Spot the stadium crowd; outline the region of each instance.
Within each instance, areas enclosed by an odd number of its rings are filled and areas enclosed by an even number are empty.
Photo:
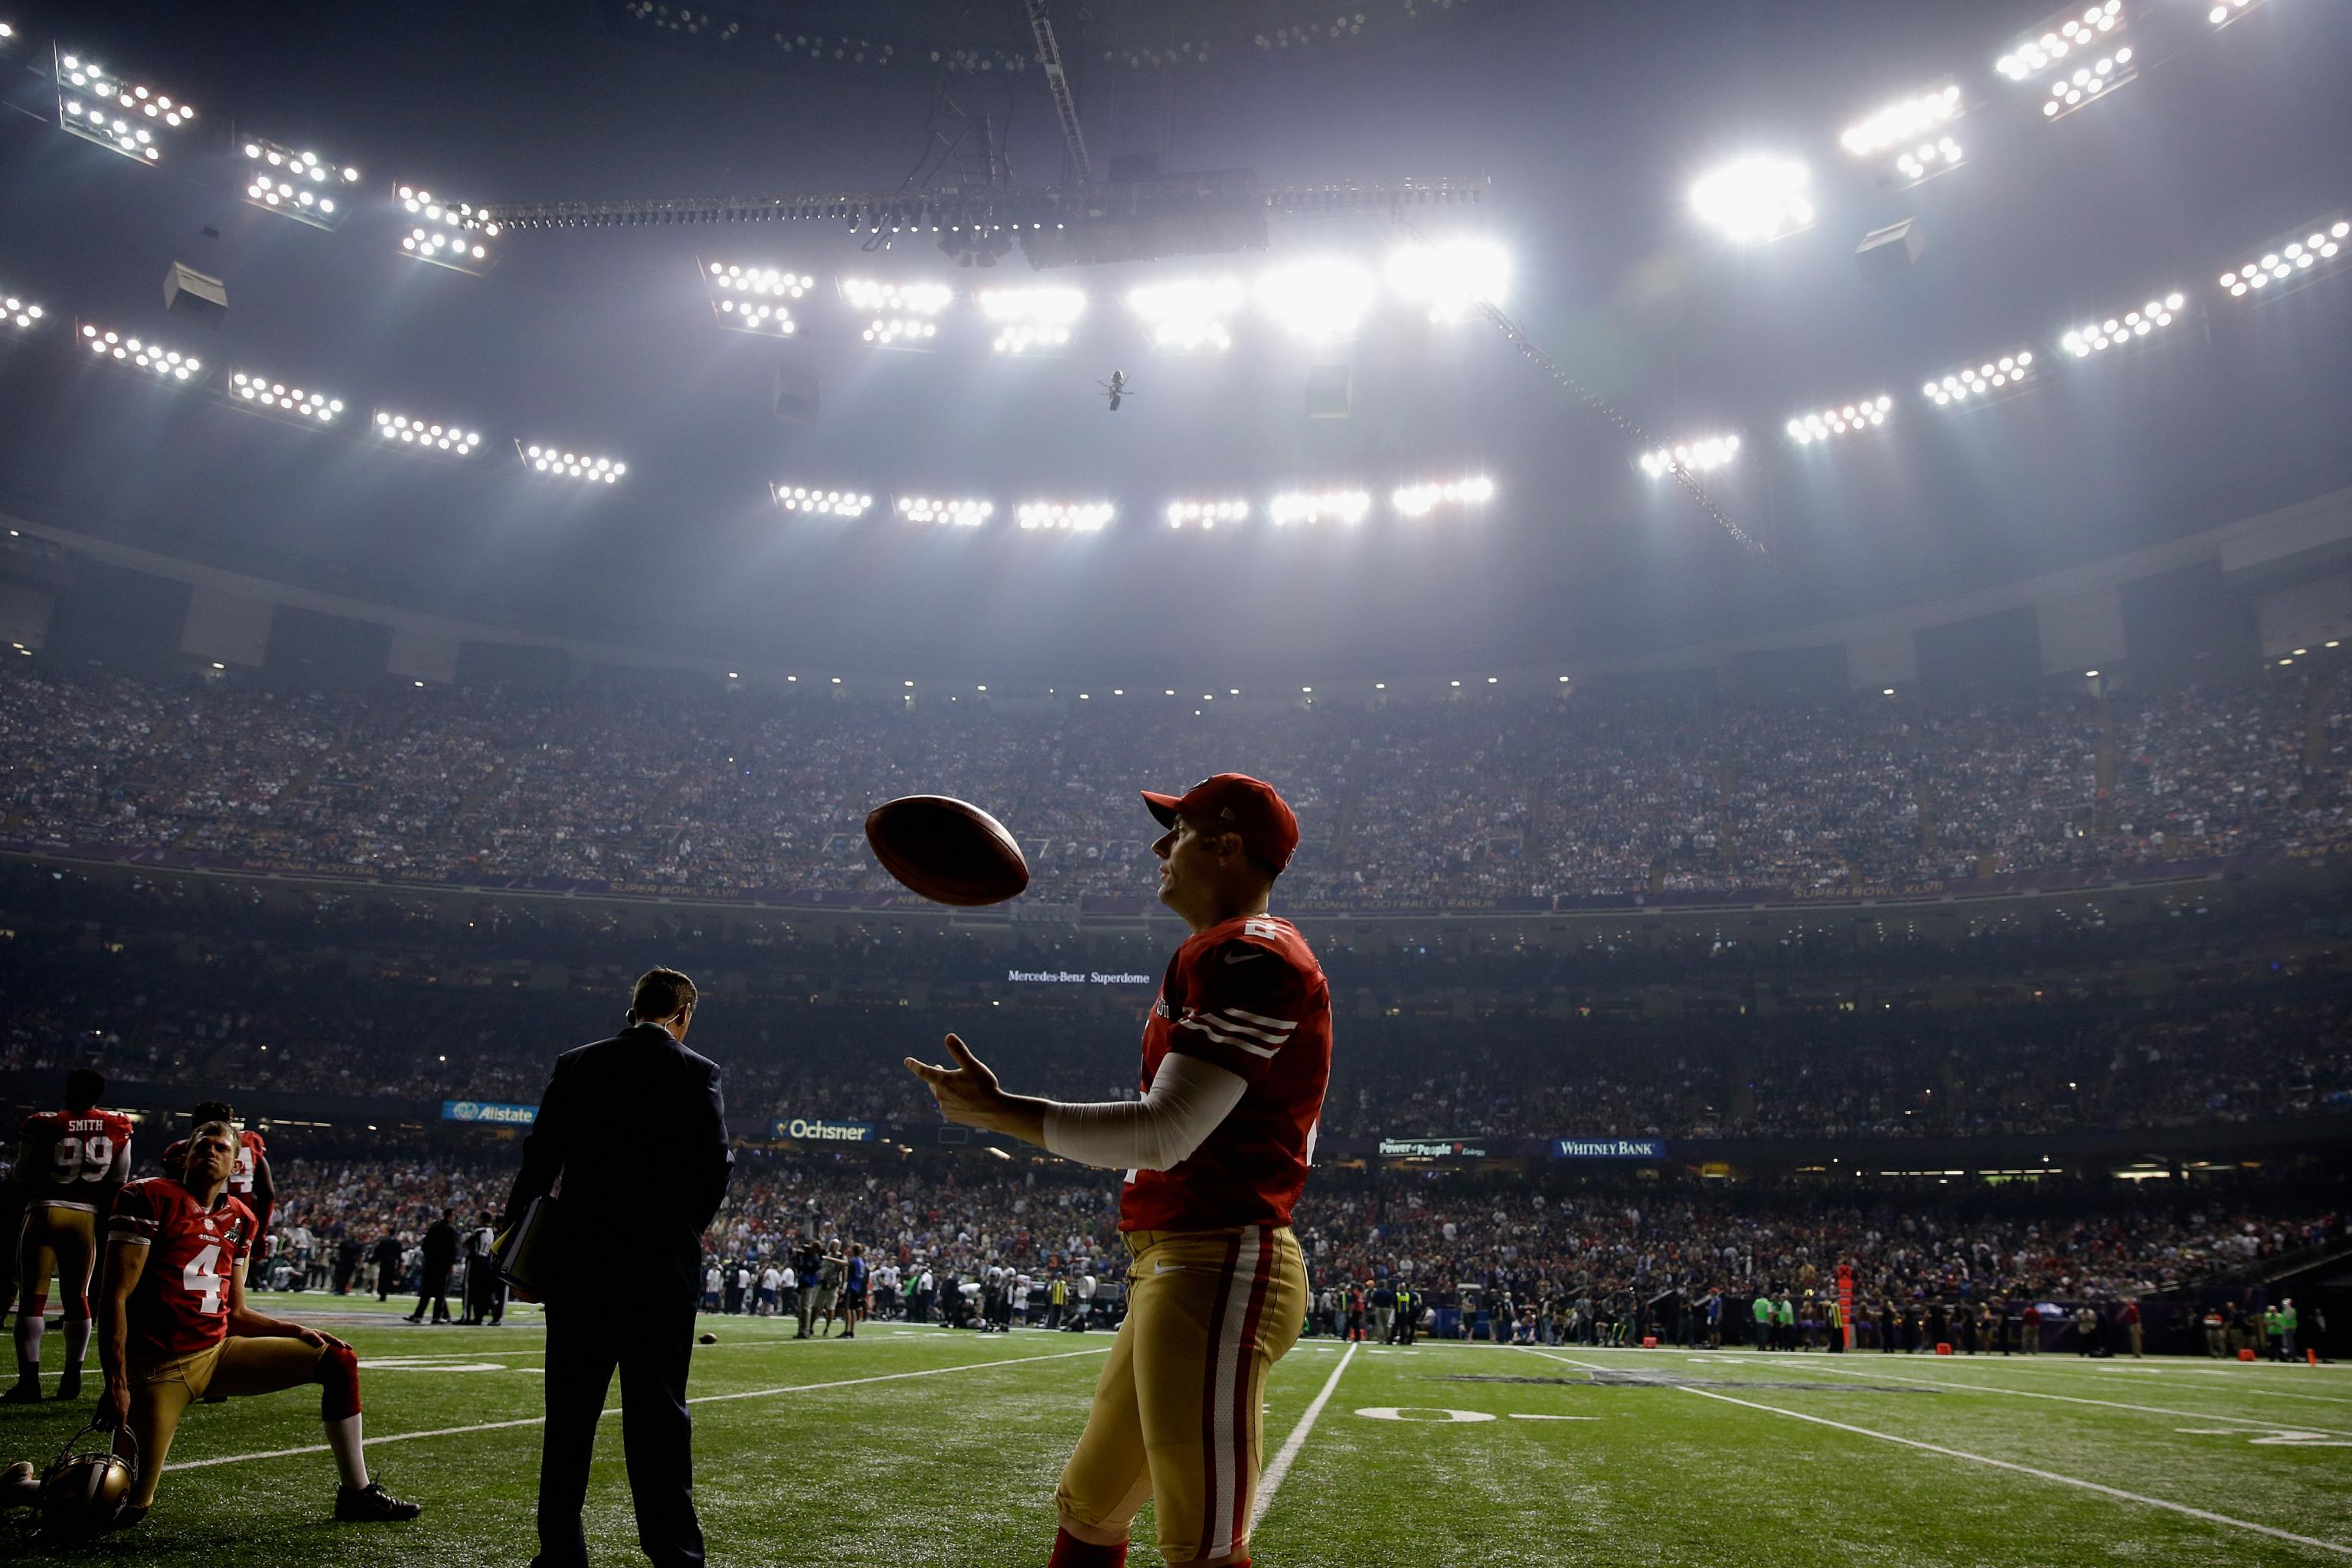
[[[1529,1009],[1489,1009],[1475,1020],[1349,1008],[1322,1123],[1328,1136],[1908,1137],[2162,1126],[2352,1113],[2352,1002],[2326,975],[2192,990],[2123,1004],[2105,998],[1845,1010],[1555,1018]],[[192,1082],[382,1104],[388,1119],[439,1100],[533,1102],[555,1051],[611,1026],[608,990],[443,982],[437,972],[383,978],[334,957],[260,963],[131,964],[121,954],[48,952],[21,934],[12,940],[19,972],[1,988],[0,1073],[46,1074],[87,1062],[123,1085]],[[1136,1015],[1014,1006],[819,1003],[796,994],[714,1003],[698,1042],[726,1067],[729,1112],[747,1126],[795,1116],[862,1121],[923,1137],[939,1118],[927,1092],[893,1064],[958,1029],[1005,1072],[1061,1099],[1123,1098],[1133,1094]]]
[[[1726,1303],[1715,1331],[1725,1343],[1749,1343],[1748,1311],[1759,1294],[1797,1305],[1788,1348],[1822,1346],[1839,1266],[1853,1269],[1857,1313],[1874,1335],[1887,1308],[1916,1342],[1931,1312],[1938,1332],[1960,1338],[1960,1317],[1988,1307],[2014,1320],[2025,1304],[2116,1305],[2165,1293],[2184,1303],[2243,1269],[2352,1238],[2341,1189],[2234,1184],[2176,1194],[2054,1180],[2011,1191],[1792,1183],[1759,1185],[1338,1170],[1318,1173],[1295,1217],[1315,1290],[1310,1332],[1391,1332],[1400,1289],[1437,1331],[1506,1337],[1517,1327],[1539,1342],[1622,1342],[1643,1331],[1697,1342],[1707,1331],[1707,1296]],[[982,1161],[746,1152],[725,1205],[705,1236],[716,1311],[791,1310],[775,1280],[811,1241],[837,1258],[855,1246],[870,1263],[867,1307],[876,1316],[972,1326],[1003,1322],[1066,1326],[1081,1298],[1116,1314],[1125,1251],[1116,1243],[1117,1189],[1099,1173],[1048,1162],[1015,1170]],[[297,1157],[278,1162],[274,1279],[278,1289],[417,1291],[425,1232],[443,1212],[495,1214],[511,1173],[510,1161],[444,1152],[436,1154]]]
[[[820,699],[413,689],[366,697],[282,690],[226,679],[165,687],[100,675],[58,677],[11,660],[0,680],[0,816],[24,838],[466,884],[520,882],[683,887],[706,895],[882,889],[859,829],[871,805],[904,793],[950,793],[986,804],[1025,844],[1038,899],[1150,898],[1148,838],[1132,792],[1244,763],[1279,784],[1301,817],[1304,845],[1284,898],[1398,905],[1754,888],[1800,890],[2333,845],[2345,836],[2352,704],[2342,683],[2278,672],[2252,683],[2163,695],[1960,702],[1873,697],[1808,702],[1622,700],[1580,696],[1507,706],[1483,699],[1365,708],[1219,710],[1160,698],[1025,705],[926,693],[903,708]]]

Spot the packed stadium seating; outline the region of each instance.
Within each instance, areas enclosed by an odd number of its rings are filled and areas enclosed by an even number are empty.
[[[1964,702],[1859,696],[1831,702],[1487,700],[1195,715],[1192,702],[1155,699],[1031,706],[928,697],[905,710],[843,700],[444,689],[328,695],[218,679],[165,688],[108,676],[56,676],[11,663],[0,686],[0,814],[15,838],[228,864],[263,864],[463,884],[677,887],[705,897],[839,894],[884,887],[858,837],[866,809],[899,793],[956,793],[997,812],[1029,848],[1040,900],[1149,899],[1148,836],[1131,792],[1240,764],[1278,782],[1301,815],[1306,847],[1282,891],[1291,902],[1404,906],[1760,889],[1808,891],[1864,884],[2060,870],[2333,845],[2345,832],[2352,701],[2333,678],[2279,671],[2254,682],[2147,697]]]
[[[1877,961],[1875,947],[1819,952],[1801,973],[1815,994],[1765,1011],[1677,1006],[1654,1015],[1591,1004],[1726,961],[1680,953],[1631,965],[1612,955],[1501,949],[1437,964],[1414,948],[1333,946],[1322,955],[1339,997],[1341,1041],[1322,1123],[1328,1136],[1921,1137],[2176,1126],[2352,1114],[2352,1012],[2332,963],[2333,938],[2284,965],[2291,942],[2264,910],[2228,923],[2082,930],[2032,950],[1993,936],[1903,951],[1918,974],[1940,970],[1938,984],[1864,983],[1836,963]],[[88,1060],[124,1086],[214,1085],[412,1108],[445,1100],[531,1102],[555,1050],[608,1029],[628,973],[660,957],[684,963],[715,991],[696,1042],[725,1064],[730,1112],[749,1124],[812,1114],[926,1133],[938,1118],[927,1092],[895,1064],[958,1028],[1004,1071],[1040,1092],[1086,1100],[1133,1093],[1134,1040],[1149,984],[1081,1008],[1004,997],[1001,966],[943,941],[784,949],[766,942],[593,937],[593,915],[552,929],[478,910],[470,929],[403,919],[396,894],[346,894],[301,914],[253,907],[251,889],[166,879],[119,891],[33,863],[0,869],[12,968],[0,1071],[43,1075]],[[2017,985],[2020,954],[2049,972],[2094,975],[2095,984]],[[2209,963],[2217,944],[2245,958],[2226,973]]]
[[[1407,1281],[1439,1310],[1509,1301],[1549,1318],[1623,1321],[1670,1291],[1693,1301],[1713,1289],[1743,1302],[1760,1289],[1828,1292],[1837,1262],[1853,1268],[1860,1302],[2112,1301],[2182,1289],[2352,1238],[2341,1189],[2237,1181],[2174,1194],[2055,1181],[2006,1194],[1827,1184],[1741,1187],[1604,1179],[1570,1184],[1336,1172],[1320,1176],[1302,1203],[1296,1226],[1319,1285]],[[712,1263],[763,1265],[804,1236],[862,1241],[877,1260],[971,1278],[995,1265],[1033,1279],[1115,1268],[1115,1186],[1100,1173],[1050,1163],[1003,1173],[941,1162],[749,1155],[705,1243]],[[320,1282],[346,1237],[369,1249],[385,1234],[411,1244],[446,1206],[464,1219],[496,1209],[511,1166],[497,1160],[417,1152],[402,1157],[283,1159],[277,1229],[298,1281]]]

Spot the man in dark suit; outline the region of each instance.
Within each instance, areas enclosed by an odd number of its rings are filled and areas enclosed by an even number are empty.
[[[458,1250],[459,1237],[453,1222],[453,1211],[446,1209],[423,1237],[422,1286],[416,1310],[405,1319],[412,1323],[423,1321],[428,1303],[433,1309],[432,1323],[438,1324],[452,1321],[446,1299],[447,1283]]]
[[[563,1053],[542,1098],[500,1230],[511,1230],[530,1203],[562,1184],[559,1217],[545,1246],[546,1401],[535,1568],[586,1568],[582,1515],[594,1436],[615,1368],[622,1384],[623,1436],[642,1551],[657,1568],[699,1568],[705,1543],[691,1500],[690,1423],[685,1394],[700,1282],[702,1237],[722,1198],[732,1163],[724,1125],[719,1068],[683,1046],[698,999],[692,981],[674,970],[656,968],[637,980],[625,1027],[617,1037]]]
[[[383,1302],[399,1284],[404,1250],[398,1237],[390,1231],[379,1237],[371,1256],[377,1268],[378,1301]]]

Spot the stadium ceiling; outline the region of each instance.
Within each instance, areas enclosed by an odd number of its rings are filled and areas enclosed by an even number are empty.
[[[1048,4],[1091,176],[1078,179],[1024,5],[892,6],[889,36],[856,32],[873,6],[746,2],[732,10],[584,0],[437,3],[294,27],[273,12],[26,2],[0,13],[0,179],[16,221],[0,255],[0,507],[259,575],[544,630],[608,613],[615,582],[662,609],[646,637],[779,656],[881,637],[918,669],[988,638],[1005,668],[1209,635],[1241,649],[1488,662],[1611,650],[1850,614],[2140,546],[2352,482],[2347,282],[2309,244],[2352,207],[2333,149],[2352,143],[2352,110],[2330,68],[2352,46],[2341,6],[2137,5],[2076,64],[2024,61],[2041,11],[1789,5],[1731,27],[1698,0],[1633,11],[1518,4]],[[1164,201],[1220,192],[1265,218],[1263,247],[1033,270],[950,235]],[[153,132],[156,158],[60,132],[51,37],[199,107],[199,120]],[[1406,219],[1433,240],[1493,240],[1510,259],[1504,320],[1401,306],[1389,268]],[[1748,154],[1803,162],[1808,178],[1744,247],[1698,220],[1687,197],[1700,177]],[[1129,299],[1145,286],[1230,284],[1240,302],[1223,351],[1153,342]],[[736,331],[688,269],[712,262],[797,279],[790,331]],[[875,346],[841,289],[851,279],[951,289],[939,332]],[[1085,310],[1011,353],[977,292],[1035,281],[1083,287]],[[74,361],[60,349],[82,321],[200,362],[187,383]],[[1282,299],[1346,323],[1309,331],[1269,310],[1273,277],[1335,264],[1376,279],[1369,311],[1292,287]],[[1272,499],[1360,491],[1375,499],[1360,528],[1276,529]],[[226,285],[217,325],[164,310],[160,282],[174,263]],[[626,465],[618,483],[553,484],[530,466],[529,446]],[[1861,237],[1912,219],[1921,248],[1883,277],[1855,266]],[[1407,512],[1385,501],[1468,475],[1492,480],[1485,505]],[[2113,58],[2130,38],[2129,79],[2069,105],[2051,77]],[[1101,529],[1020,531],[1022,504],[1116,505]],[[919,525],[898,498],[992,501],[986,526]],[[244,396],[236,374],[345,404],[328,419]],[[310,212],[261,149],[320,157]],[[794,487],[876,498],[852,511],[781,505]],[[1248,506],[1214,530],[1166,522],[1185,503]],[[1129,388],[1115,417],[1097,387],[1118,369]],[[1701,483],[1729,533],[1681,491]]]

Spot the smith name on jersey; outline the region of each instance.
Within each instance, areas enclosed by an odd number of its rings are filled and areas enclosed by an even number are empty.
[[[132,1127],[129,1120],[117,1112],[93,1108],[81,1113],[62,1110],[37,1112],[25,1119],[18,1136],[26,1162],[22,1176],[33,1205],[47,1204],[95,1213],[100,1189],[121,1183],[129,1176]]]
[[[1132,1172],[1124,1189],[1119,1224],[1122,1230],[1202,1230],[1253,1225],[1286,1226],[1305,1184],[1328,1076],[1332,1041],[1329,994],[1324,975],[1301,934],[1286,920],[1261,915],[1234,918],[1191,936],[1173,954],[1144,1032],[1140,1082],[1145,1092],[1171,1050],[1240,1075],[1247,1085],[1241,1101],[1189,1156],[1169,1170]]]

